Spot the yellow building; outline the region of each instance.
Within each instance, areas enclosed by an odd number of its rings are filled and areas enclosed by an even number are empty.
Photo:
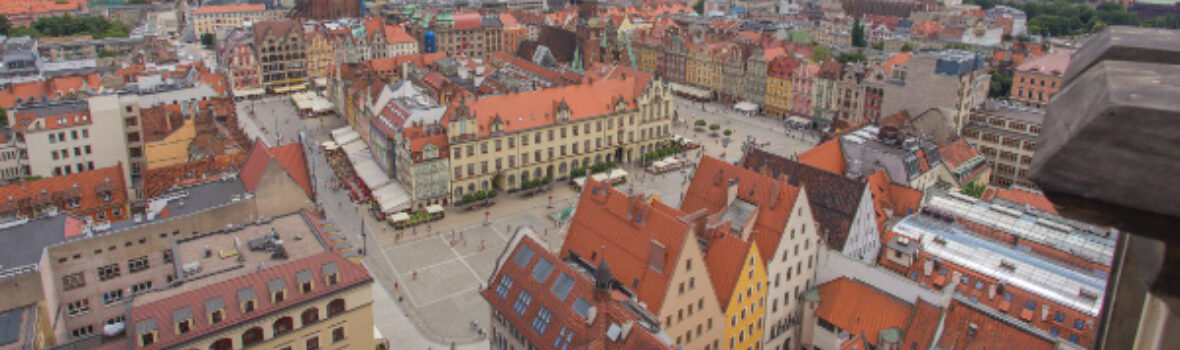
[[[555,180],[568,178],[573,170],[606,162],[636,162],[645,154],[657,150],[671,138],[670,123],[673,112],[671,91],[666,85],[649,74],[620,66],[613,69],[590,69],[585,83],[519,93],[471,98],[460,101],[446,112],[451,121],[447,130],[450,149],[452,200],[458,200],[466,194],[494,189],[504,191],[518,188],[527,181],[548,178]]]
[[[787,57],[778,57],[769,62],[767,68],[767,83],[765,103],[765,111],[767,115],[785,119],[790,114],[792,87],[791,73],[794,69],[798,69],[800,62],[799,60]]]
[[[653,74],[656,73],[659,68],[658,60],[659,56],[658,50],[659,42],[652,42],[640,41],[632,43],[634,49],[637,53],[638,57],[637,62],[637,67],[640,71]]]
[[[313,79],[326,78],[330,69],[335,65],[335,54],[331,43],[327,35],[322,28],[317,28],[313,30],[305,32],[306,40],[306,44],[305,49],[308,62],[307,69],[308,79]]]
[[[265,19],[268,15],[263,4],[232,4],[234,5],[203,6],[193,11],[192,16],[193,29],[197,36],[204,34],[214,34],[217,30],[222,29],[234,28],[241,25],[245,22],[257,22]]]
[[[194,120],[186,115],[191,115],[192,111],[184,112],[179,104],[169,104],[150,108],[141,108],[141,116],[145,158],[149,169],[189,162],[189,147],[196,135],[196,129]]]
[[[763,261],[753,240],[748,243],[738,237],[727,232],[719,232],[708,243],[705,261],[724,315],[725,333],[723,340],[723,349],[736,350],[762,350],[764,324],[767,277]]]

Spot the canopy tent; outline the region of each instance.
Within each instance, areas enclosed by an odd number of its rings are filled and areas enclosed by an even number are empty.
[[[373,160],[369,159],[354,164],[354,168],[356,173],[370,190],[375,192],[377,189],[381,188],[391,181],[389,177]],[[373,194],[376,198],[376,193]]]
[[[811,124],[812,120],[805,118],[797,116],[790,116],[786,119],[788,123],[792,123],[801,126],[808,126]]]
[[[333,110],[333,104],[323,97],[317,96],[315,100],[312,108],[313,112],[317,114],[329,112]]]
[[[751,102],[747,101],[743,101],[735,104],[734,108],[739,111],[749,113],[753,113],[757,111],[758,107],[757,105]]]
[[[256,89],[235,89],[233,92],[234,97],[243,97],[260,96],[265,94],[265,90],[260,88]]]
[[[331,141],[326,141],[322,143],[321,142],[321,147],[328,151],[339,149],[340,145],[335,142]]]
[[[402,222],[410,220],[410,216],[404,212],[399,212],[392,214],[390,217],[390,221],[395,222]]]
[[[614,182],[618,180],[624,179],[628,174],[625,170],[621,169],[612,169],[614,170],[610,171],[607,177],[610,181]]]
[[[427,206],[425,209],[427,213],[432,214],[442,213],[444,210],[442,206],[437,204],[432,204],[434,205]]]
[[[359,139],[359,134],[349,126],[346,126],[341,128],[336,129],[331,132],[332,138],[337,144],[341,145],[345,145],[352,141]]]
[[[289,92],[307,90],[307,84],[296,84],[291,86],[279,87],[273,88],[274,93],[279,94],[287,93]]]
[[[313,106],[314,100],[314,94],[308,93],[298,93],[291,95],[291,100],[295,105],[297,109],[301,111],[306,110],[311,110]]]
[[[373,192],[373,196],[377,201],[383,213],[389,213],[408,208],[410,199],[408,194],[397,182],[389,182],[389,183]]]
[[[584,177],[580,177],[573,179],[573,181],[576,187],[580,189],[584,187],[586,181],[586,177],[582,176]]]
[[[712,98],[712,93],[708,90],[688,85],[681,84],[677,83],[670,83],[670,86],[673,92],[676,93],[700,99],[708,99]]]
[[[601,173],[597,173],[599,174],[595,174],[591,175],[591,179],[592,179],[597,182],[604,182],[608,180],[609,178],[607,174]]]

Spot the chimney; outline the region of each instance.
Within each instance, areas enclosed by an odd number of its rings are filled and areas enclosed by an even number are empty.
[[[735,177],[729,180],[728,184],[726,202],[726,206],[732,204],[738,193],[740,178]]]
[[[989,300],[990,300],[994,299],[996,292],[996,285],[994,284],[990,285],[989,284],[988,292],[988,296]]]
[[[930,276],[932,273],[934,268],[934,264],[932,260],[927,259],[926,261],[925,259],[924,267],[923,271],[925,276]]]

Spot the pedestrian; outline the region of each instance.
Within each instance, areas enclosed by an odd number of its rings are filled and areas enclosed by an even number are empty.
[[[412,280],[416,280],[418,274],[416,270],[417,269],[413,270],[412,271]]]

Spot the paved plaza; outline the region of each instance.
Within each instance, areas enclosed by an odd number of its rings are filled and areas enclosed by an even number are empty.
[[[460,348],[487,348],[487,339],[471,326],[474,320],[486,331],[490,322],[489,308],[479,295],[514,230],[525,225],[538,232],[551,251],[557,253],[564,239],[565,227],[551,219],[549,215],[576,204],[579,195],[565,182],[555,183],[552,191],[525,199],[507,193],[497,197],[498,203],[486,209],[462,210],[448,207],[444,220],[403,230],[397,230],[371,216],[360,206],[350,201],[346,192],[331,189],[330,184],[334,176],[318,143],[329,140],[330,130],[346,125],[342,118],[334,116],[300,119],[287,97],[268,97],[262,100],[240,103],[238,109],[241,122],[248,135],[262,138],[272,145],[294,142],[302,130],[311,138],[306,146],[318,203],[338,228],[352,235],[354,243],[367,248],[368,254],[362,260],[378,282],[373,289],[377,330],[399,349],[443,349],[455,344]],[[681,122],[674,124],[673,132],[701,143],[704,150],[685,153],[695,161],[703,154],[734,162],[740,158],[742,140],[757,140],[765,149],[788,156],[812,148],[818,140],[814,135],[784,127],[781,121],[746,116],[720,104],[708,104],[703,112],[700,104],[677,99]],[[624,192],[657,195],[670,206],[679,206],[684,188],[692,172],[692,167],[659,175],[648,174],[637,164],[623,166],[629,173],[628,182],[617,187]],[[721,137],[695,130],[691,123],[699,118],[735,131],[726,146]],[[360,244],[363,225],[365,242]]]

